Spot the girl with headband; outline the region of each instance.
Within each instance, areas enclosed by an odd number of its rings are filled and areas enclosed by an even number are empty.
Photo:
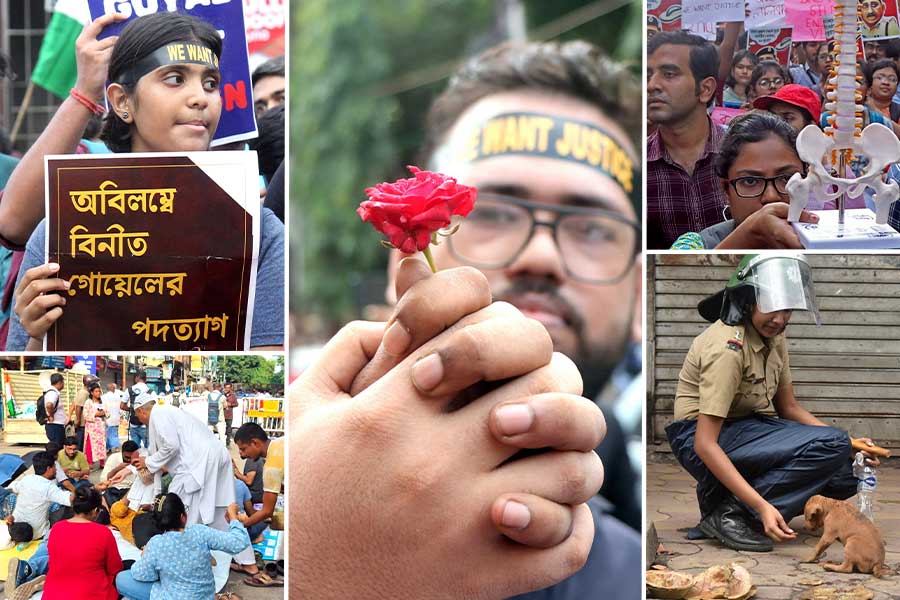
[[[235,554],[251,545],[246,529],[237,518],[238,506],[232,503],[226,510],[230,523],[227,533],[204,525],[196,524],[185,527],[187,516],[184,504],[177,494],[170,493],[157,496],[152,513],[160,534],[153,536],[147,543],[139,560],[135,561],[130,570],[123,571],[115,578],[119,593],[132,600],[148,600],[152,598],[183,598],[239,600],[235,594],[216,594],[211,551],[216,550]]]
[[[114,152],[170,152],[208,150],[222,113],[218,62],[222,51],[222,39],[210,24],[187,15],[163,12],[137,18],[125,26],[120,36],[96,40],[103,28],[123,18],[119,15],[105,15],[88,24],[75,44],[79,75],[75,86],[43,133],[22,160],[6,188],[4,202],[13,201],[22,223],[35,223],[42,215],[44,192],[43,155],[72,153],[91,115],[102,110],[103,87],[107,78],[112,82],[106,90],[110,111],[106,116],[101,137]],[[7,345],[8,350],[40,350],[45,332],[63,315],[68,282],[59,276],[59,264],[44,264],[45,223],[39,223],[28,241],[17,283]],[[259,261],[250,345],[257,349],[280,349],[283,343],[284,232],[282,223],[268,208],[261,208]]]

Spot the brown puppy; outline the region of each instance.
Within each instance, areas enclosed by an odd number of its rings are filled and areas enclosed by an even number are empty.
[[[870,573],[878,577],[887,572],[884,563],[885,552],[881,536],[875,525],[857,509],[849,503],[816,495],[809,499],[805,506],[804,513],[806,530],[813,531],[824,526],[823,534],[816,546],[813,554],[806,562],[816,562],[823,552],[836,540],[844,545],[844,560],[842,564],[824,562],[823,567],[827,570],[845,573],[851,573],[855,570],[861,573]]]

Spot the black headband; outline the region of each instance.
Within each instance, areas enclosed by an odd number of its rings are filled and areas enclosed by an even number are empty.
[[[200,64],[215,70],[219,70],[219,60],[212,49],[196,41],[183,41],[179,42],[171,42],[162,46],[140,60],[124,72],[116,80],[117,84],[134,85],[140,78],[162,66],[173,64]]]

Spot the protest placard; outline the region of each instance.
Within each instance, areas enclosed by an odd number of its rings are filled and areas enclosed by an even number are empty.
[[[249,52],[252,60],[255,55],[270,58],[285,54],[285,44],[284,33],[286,13],[286,0],[244,0],[246,32]]]
[[[92,20],[106,14],[118,12],[128,16],[127,20],[105,28],[99,37],[103,38],[118,34],[125,25],[134,18],[163,11],[184,13],[205,20],[214,26],[223,35],[223,48],[220,60],[222,107],[222,115],[211,146],[215,146],[257,137],[256,123],[250,76],[249,59],[244,17],[244,6],[242,0],[217,0],[213,2],[200,2],[189,0],[88,0]]]
[[[745,9],[744,0],[682,0],[682,22],[685,26],[706,23],[735,22],[743,21],[745,17]]]
[[[900,26],[898,26],[898,0],[861,0],[858,4],[859,12],[859,30],[865,41],[893,38],[900,35]]]
[[[785,18],[787,25],[793,28],[792,37],[792,42],[813,41],[825,41],[827,37],[824,16],[833,14],[833,5],[832,0],[785,0]]]
[[[748,31],[747,49],[754,54],[761,60],[773,60],[787,67],[789,61],[791,46],[791,28],[768,28]]]
[[[784,0],[748,0],[745,22],[746,29],[781,28],[786,26],[784,7]]]
[[[60,276],[69,282],[64,313],[46,335],[45,351],[93,350],[133,351],[142,350],[245,350],[249,348],[259,244],[260,209],[256,152],[217,152],[47,156],[45,178],[48,230],[45,260],[60,264]]]

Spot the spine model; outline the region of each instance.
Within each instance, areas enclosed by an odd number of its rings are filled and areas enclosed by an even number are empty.
[[[835,59],[824,86],[825,102],[824,109],[829,113],[824,132],[815,124],[809,125],[800,132],[797,139],[798,155],[809,166],[808,175],[795,174],[788,183],[787,189],[790,196],[789,221],[798,222],[802,211],[807,206],[810,195],[823,200],[836,200],[840,211],[839,223],[843,223],[844,195],[860,196],[867,186],[875,190],[876,222],[882,224],[887,223],[891,205],[900,197],[900,187],[894,182],[886,183],[881,180],[882,173],[892,163],[900,161],[900,142],[891,129],[875,122],[863,128],[865,108],[860,88],[861,77],[857,75],[858,29],[859,10],[856,0],[835,0]],[[856,156],[868,157],[868,165],[864,173],[858,176],[848,175],[847,166]]]

